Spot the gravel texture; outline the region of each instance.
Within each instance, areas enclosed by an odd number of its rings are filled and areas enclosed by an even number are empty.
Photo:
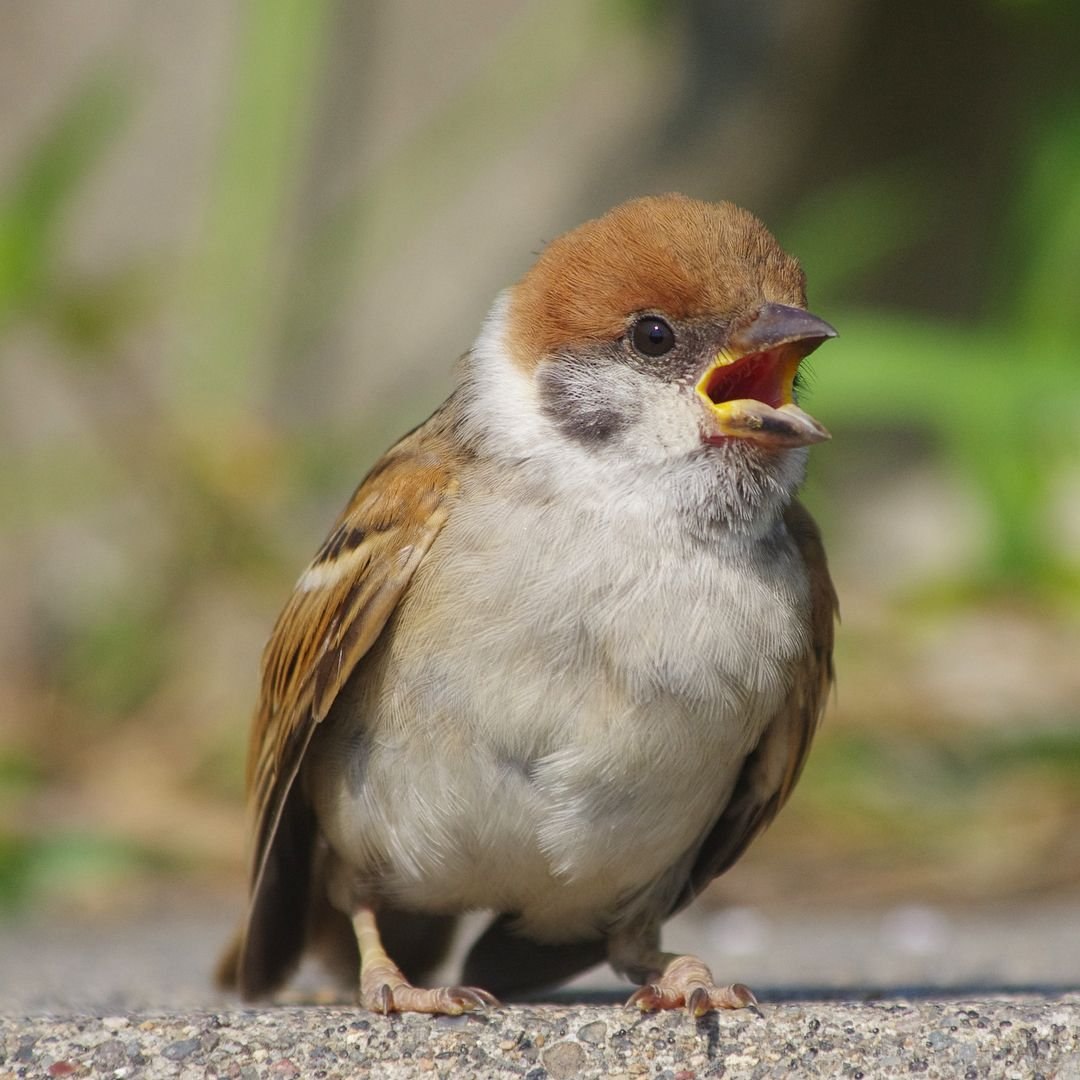
[[[1018,997],[973,1001],[790,1002],[766,1005],[760,1017],[748,1012],[713,1014],[695,1022],[682,1013],[642,1016],[617,1007],[594,1005],[513,1007],[465,1018],[375,1017],[344,1008],[286,1007],[256,1011],[196,1012],[183,1015],[133,1015],[10,1018],[0,1021],[0,1076],[203,1077],[286,1080],[297,1077],[496,1077],[561,1080],[588,1077],[694,1080],[699,1077],[927,1077],[954,1078],[999,1077],[1080,1079],[1080,994],[1057,998]]]
[[[875,913],[780,914],[744,909],[695,914],[675,921],[665,939],[675,948],[697,947],[724,978],[745,979],[760,993],[762,1011],[712,1014],[696,1022],[682,1012],[645,1016],[617,1005],[629,992],[601,968],[542,1004],[507,1007],[463,1018],[377,1017],[346,1006],[283,1005],[249,1010],[208,987],[207,972],[231,917],[224,909],[93,923],[41,921],[0,924],[0,1079],[49,1076],[270,1078],[317,1077],[523,1077],[529,1080],[595,1077],[695,1080],[700,1077],[1003,1077],[1080,1079],[1080,907],[1059,904],[1000,911],[949,913],[924,906]]]

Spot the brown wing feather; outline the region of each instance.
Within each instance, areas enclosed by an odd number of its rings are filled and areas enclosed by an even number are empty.
[[[734,864],[757,835],[769,824],[791,793],[803,767],[834,677],[832,654],[835,622],[838,614],[838,605],[819,532],[810,514],[797,502],[790,504],[784,520],[809,573],[811,585],[811,629],[809,646],[796,671],[792,692],[751,755],[746,760],[729,803],[701,846],[686,885],[676,900],[674,911],[684,906],[714,878]]]
[[[363,480],[290,597],[275,626],[263,656],[261,695],[252,730],[247,782],[255,829],[251,894],[256,894],[282,811],[315,727],[324,717],[358,661],[371,648],[445,520],[458,485],[462,452],[451,437],[443,413],[438,413],[391,449]]]

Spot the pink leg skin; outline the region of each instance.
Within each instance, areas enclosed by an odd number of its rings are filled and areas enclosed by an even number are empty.
[[[459,986],[431,988],[421,988],[412,986],[385,952],[377,928],[374,910],[360,907],[352,918],[360,955],[360,1003],[370,1011],[382,1013],[403,1012],[455,1015],[500,1004],[494,996],[480,988]]]
[[[627,1007],[636,1006],[644,1012],[679,1008],[684,1006],[695,1019],[714,1009],[737,1009],[748,1008],[758,1013],[756,997],[751,990],[743,984],[717,985],[708,967],[699,959],[690,955],[678,956],[663,955],[667,962],[659,977],[642,986],[626,1002]]]

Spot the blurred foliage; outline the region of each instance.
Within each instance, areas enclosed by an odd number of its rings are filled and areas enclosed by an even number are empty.
[[[845,180],[815,196],[785,232],[786,243],[799,253],[815,291],[843,332],[828,354],[828,377],[819,384],[820,410],[838,427],[895,424],[929,430],[947,458],[984,499],[992,528],[985,566],[972,569],[984,588],[1051,590],[1080,588],[1080,565],[1074,552],[1052,547],[1049,498],[1055,478],[1080,461],[1080,381],[1077,377],[1078,305],[1073,301],[1080,286],[1080,97],[1078,93],[1069,113],[1034,134],[1030,145],[1017,147],[1018,171],[1011,210],[1001,221],[987,222],[1002,258],[993,275],[1002,283],[985,318],[973,325],[942,321],[914,311],[843,311],[843,292],[897,250],[933,232],[928,203],[908,180],[884,174]],[[837,244],[837,236],[858,237],[859,244]]]
[[[54,263],[59,233],[71,200],[77,195],[94,168],[120,132],[127,112],[128,96],[112,74],[99,73],[80,87],[37,147],[35,147],[0,200],[0,334],[9,320],[19,315],[36,315],[48,319],[68,291],[57,277]]]
[[[324,214],[303,247],[296,276],[298,289],[283,317],[284,357],[289,358],[312,350],[312,342],[320,343],[346,288],[369,278],[400,249],[414,242],[465,184],[495,162],[509,140],[589,65],[590,59],[629,33],[646,32],[661,19],[661,6],[654,0],[550,0],[525,8],[500,39],[497,46],[461,89],[404,139],[359,184]]]
[[[560,0],[525,6],[458,87],[292,237],[292,212],[312,157],[328,53],[340,9],[328,0],[263,0],[243,7],[233,48],[232,77],[193,248],[99,272],[72,271],[62,254],[72,215],[122,141],[140,102],[141,85],[110,62],[75,87],[0,187],[0,336],[48,337],[63,364],[46,374],[75,421],[56,440],[1,436],[0,511],[16,564],[41,569],[40,580],[17,581],[26,622],[14,636],[18,670],[6,671],[11,733],[0,755],[0,905],[12,906],[189,865],[193,853],[217,867],[234,868],[239,854],[241,760],[255,672],[238,677],[234,651],[247,664],[304,552],[363,467],[354,428],[297,431],[271,421],[292,357],[318,350],[354,282],[371,280],[396,249],[417,242],[454,196],[482,171],[495,168],[506,144],[621,41],[633,36],[671,46],[687,6],[644,0]],[[1037,86],[1001,182],[1002,212],[986,220],[988,260],[982,310],[966,316],[922,309],[901,294],[893,305],[852,301],[867,280],[888,279],[898,259],[926,257],[942,229],[944,180],[975,164],[951,160],[939,144],[920,157],[856,163],[796,192],[777,233],[808,269],[812,305],[842,330],[815,368],[811,409],[829,423],[848,458],[866,453],[884,429],[927,440],[935,465],[974,492],[987,521],[981,558],[945,579],[920,582],[946,609],[979,609],[1005,595],[1042,612],[1076,611],[1079,563],[1049,522],[1059,478],[1077,470],[1080,411],[1076,359],[1080,282],[1080,80],[1072,76]],[[841,685],[856,684],[840,723],[826,726],[791,813],[813,833],[868,859],[883,835],[910,855],[948,862],[977,835],[1026,804],[1053,822],[1039,836],[1057,836],[1080,816],[1075,715],[1056,715],[1020,734],[966,729],[947,737],[912,723],[925,704],[896,684],[878,688],[896,640],[861,638],[849,626]],[[1004,9],[1024,33],[1066,37],[1076,18],[1064,4],[990,4],[984,10]],[[812,502],[827,516],[860,494],[828,481],[838,454],[816,457]],[[170,319],[183,328],[151,363],[129,343],[150,326]],[[915,633],[885,568],[886,633]],[[139,812],[94,801],[79,785],[117,800],[141,797]],[[855,55],[852,71],[871,70],[873,55]],[[891,693],[898,695],[884,717],[874,710]],[[91,824],[80,817],[83,804],[102,815]]]
[[[38,901],[44,896],[68,895],[89,884],[96,889],[114,887],[149,871],[155,873],[174,868],[175,860],[159,849],[107,834],[85,830],[55,831],[45,835],[31,831],[12,831],[0,824],[0,914],[19,909]],[[0,809],[7,811],[17,800],[31,795],[43,786],[46,780],[37,761],[6,751],[0,758]],[[8,819],[6,811],[0,820]]]
[[[1073,723],[1054,730],[1039,732],[991,732],[972,740],[970,731],[951,732],[888,726],[857,731],[845,726],[819,738],[799,788],[785,814],[784,827],[774,827],[748,856],[743,890],[752,891],[755,874],[768,865],[788,865],[787,881],[822,878],[809,895],[819,902],[845,907],[901,894],[928,902],[978,904],[996,900],[1027,901],[1075,887],[1080,849],[1075,823],[1080,812],[1080,734]],[[722,879],[716,890],[722,896],[728,887]]]
[[[21,910],[45,897],[64,897],[67,904],[74,906],[81,890],[92,889],[96,892],[119,890],[149,874],[157,875],[177,869],[176,861],[157,848],[137,845],[116,836],[82,832],[70,832],[28,837],[11,837],[0,834],[0,912]]]
[[[281,296],[283,283],[276,279],[274,250],[280,239],[285,209],[305,152],[329,5],[326,0],[263,0],[250,8],[237,56],[231,108],[225,122],[212,184],[206,200],[204,240],[187,266],[183,309],[191,330],[180,341],[181,352],[169,369],[174,381],[168,399],[172,422],[182,431],[218,444],[217,431],[243,425],[245,416],[266,403],[268,367],[258,359],[266,352],[269,315]]]

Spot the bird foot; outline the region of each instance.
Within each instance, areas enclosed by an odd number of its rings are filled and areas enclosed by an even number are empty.
[[[363,972],[360,983],[360,996],[362,1005],[369,1010],[387,1015],[391,1012],[410,1012],[434,1014],[456,1015],[500,1004],[495,997],[483,989],[465,986],[422,988],[413,986],[393,963],[375,963]]]
[[[352,918],[360,956],[360,1002],[366,1009],[386,1015],[392,1012],[410,1012],[455,1015],[499,1004],[498,1000],[486,991],[475,987],[459,986],[432,988],[419,988],[412,985],[386,953],[379,934],[374,910],[368,906],[360,906]]]
[[[627,1007],[636,1006],[645,1012],[678,1008],[684,1006],[695,1019],[714,1009],[735,1009],[748,1008],[758,1013],[756,995],[743,984],[717,985],[708,967],[694,956],[678,956],[670,961],[658,979],[641,987],[626,1002]]]

